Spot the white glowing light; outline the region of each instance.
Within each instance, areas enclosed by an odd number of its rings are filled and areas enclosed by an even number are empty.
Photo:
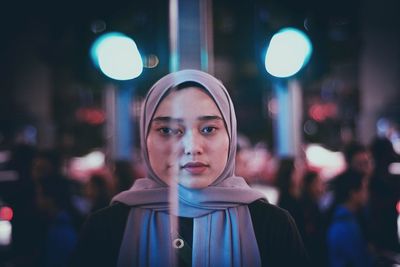
[[[11,244],[12,228],[11,222],[7,221],[0,220],[0,245],[3,246],[7,246]]]
[[[396,205],[396,210],[398,214],[397,221],[398,237],[399,242],[400,240],[400,201],[398,201]]]
[[[305,151],[307,160],[310,166],[314,168],[320,169],[322,178],[330,178],[334,176],[344,170],[346,165],[344,157],[341,152],[334,152],[327,149],[319,145],[315,144],[311,144],[306,147]]]
[[[72,159],[71,160],[69,166],[69,171],[68,169],[69,175],[73,178],[77,178],[83,181],[85,180],[95,171],[101,170],[104,167],[105,163],[105,156],[103,152],[99,151],[94,151],[82,157],[76,157]]]
[[[396,175],[400,175],[400,162],[393,162],[395,163],[391,163],[389,166],[389,173]]]
[[[400,154],[400,138],[398,137],[392,139],[393,148],[397,154]]]
[[[105,161],[105,157],[103,153],[99,151],[94,151],[85,156],[86,161],[88,166],[89,166],[92,168],[99,168],[103,166]]]
[[[113,79],[120,80],[129,80],[137,77],[143,72],[143,62],[140,54],[135,42],[130,38],[120,33],[108,33],[99,37],[92,46],[91,55],[95,65],[100,68],[105,75]]]
[[[303,66],[307,64],[312,52],[312,45],[309,39],[302,31],[292,28],[285,28],[274,35],[271,40],[268,47],[265,58],[265,68],[270,74],[276,77],[289,77],[297,73]]]

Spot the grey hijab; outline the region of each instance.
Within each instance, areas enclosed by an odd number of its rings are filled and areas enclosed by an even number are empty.
[[[212,76],[204,72],[196,70],[182,70],[165,76],[155,83],[146,96],[143,106],[140,126],[141,140],[141,145],[149,177],[137,180],[130,190],[122,192],[113,198],[112,203],[120,202],[132,207],[129,214],[120,250],[118,262],[118,266],[175,266],[175,252],[172,243],[175,234],[171,221],[172,216],[177,216],[193,218],[192,266],[261,266],[260,256],[247,204],[264,197],[262,194],[250,188],[242,177],[238,177],[234,175],[237,136],[236,131],[236,119],[233,104],[227,91],[221,82]],[[170,89],[186,82],[194,82],[203,86],[211,96],[221,112],[226,125],[230,143],[229,152],[226,166],[221,175],[208,187],[201,189],[189,189],[179,185],[175,191],[178,208],[173,210],[170,205],[170,194],[171,190],[155,173],[151,168],[146,145],[146,139],[152,118],[159,104]]]

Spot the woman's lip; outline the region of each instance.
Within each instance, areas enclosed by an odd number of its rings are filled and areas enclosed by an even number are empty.
[[[192,163],[187,163],[183,165],[182,169],[183,169],[191,174],[200,174],[204,172],[208,167],[208,165],[206,164],[194,162]]]
[[[199,167],[205,167],[208,165],[200,162],[189,162],[185,164],[184,164],[182,168],[186,168]]]

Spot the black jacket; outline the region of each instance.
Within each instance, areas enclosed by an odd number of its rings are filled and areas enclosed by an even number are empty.
[[[262,266],[274,267],[299,266],[308,266],[308,259],[302,241],[295,224],[288,212],[276,206],[267,203],[261,200],[258,200],[248,205],[251,216],[256,237],[261,256]],[[116,266],[120,247],[130,207],[123,204],[116,204],[99,211],[91,215],[86,222],[82,230],[79,243],[74,257],[72,266],[76,267],[91,266]]]

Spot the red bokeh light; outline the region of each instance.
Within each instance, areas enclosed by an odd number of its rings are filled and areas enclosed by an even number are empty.
[[[314,120],[318,122],[320,122],[324,121],[329,118],[334,118],[336,117],[338,112],[336,104],[332,103],[315,103],[310,106],[308,112],[309,116]]]
[[[11,221],[13,217],[13,212],[12,208],[11,208],[7,206],[4,206],[0,208],[0,220],[2,220]]]
[[[99,109],[95,108],[81,108],[77,110],[75,115],[76,115],[77,120],[93,125],[98,125],[102,124],[105,120],[105,112]]]

